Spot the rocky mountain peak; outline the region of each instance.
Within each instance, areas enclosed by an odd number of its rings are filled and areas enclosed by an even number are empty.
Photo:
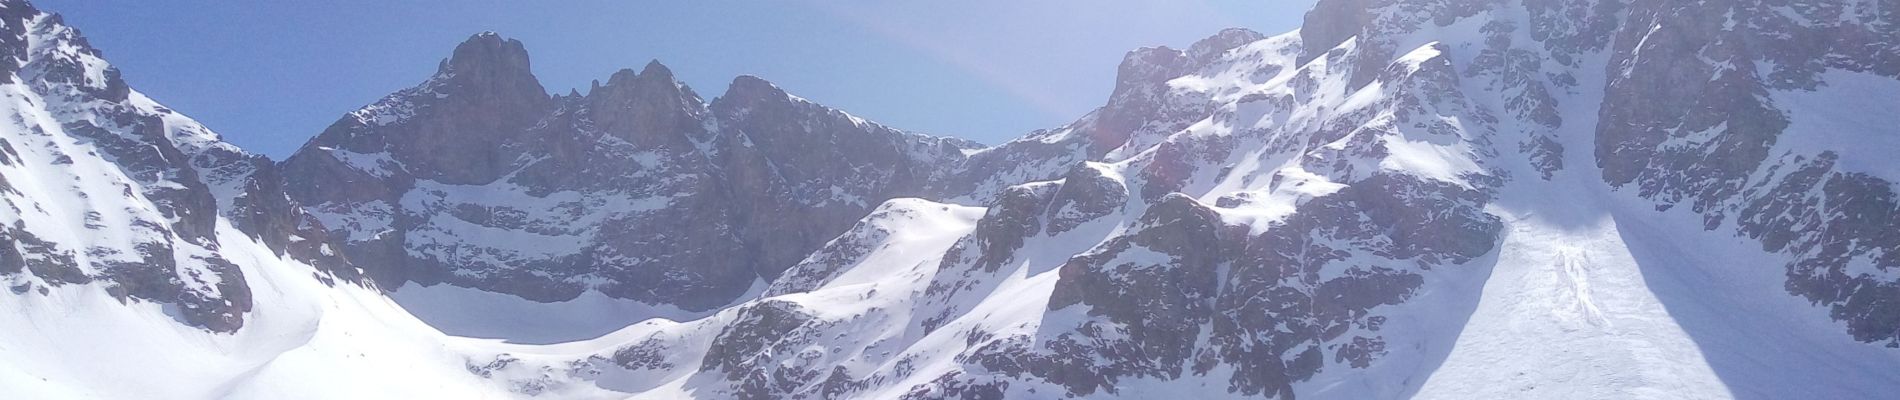
[[[305,146],[307,150],[343,150],[353,154],[389,154],[402,159],[403,173],[381,177],[377,179],[420,177],[452,183],[484,183],[499,178],[507,170],[517,154],[502,148],[552,108],[554,102],[531,71],[528,55],[521,43],[489,31],[472,36],[454,49],[450,57],[441,62],[437,73],[414,87],[403,89],[339,119]],[[358,167],[382,176],[388,167],[378,162]],[[300,151],[285,162],[297,164],[306,152]]]
[[[1304,15],[1304,21],[1299,32],[1305,49],[1298,60],[1300,64],[1316,58],[1361,32],[1366,25],[1370,24],[1373,17],[1369,10],[1372,0],[1323,0]]]
[[[1137,91],[1147,90],[1157,83],[1183,75],[1185,69],[1191,66],[1191,60],[1184,52],[1165,46],[1139,48],[1126,54],[1117,69],[1116,85],[1111,97],[1121,97]]]
[[[603,86],[597,81],[590,89],[590,93],[605,88],[618,87],[624,89],[630,89],[637,86],[655,88],[660,88],[668,85],[679,86],[676,78],[670,68],[656,59],[650,61],[638,71],[628,68],[619,69],[610,75]]]
[[[723,115],[731,117],[746,117],[761,107],[778,108],[787,108],[793,102],[794,96],[768,80],[752,75],[740,75],[732,80],[725,93],[713,101],[711,107]]]
[[[138,94],[107,103],[54,71],[60,56],[42,43],[65,34],[33,15],[22,29],[0,11],[0,26],[34,35],[24,85],[0,85],[1,115],[0,182],[0,311],[0,351],[0,380],[1,397],[35,397],[34,386],[89,389],[125,377],[130,391],[187,387],[159,398],[267,397],[288,382],[351,381],[366,390],[476,388],[496,395],[427,392],[419,397],[1016,398],[1090,397],[1441,398],[1657,397],[1887,398],[1900,383],[1900,254],[1900,178],[1888,156],[1900,92],[1891,0],[1793,0],[1764,5],[1741,0],[1320,0],[1303,29],[1270,37],[1232,28],[1180,50],[1157,46],[1128,53],[1108,103],[1071,123],[988,148],[894,129],[793,95],[759,77],[739,76],[709,105],[656,61],[544,104],[519,44],[485,32],[461,45],[436,76],[348,115],[279,167],[209,141],[209,132]],[[443,307],[493,326],[545,325],[536,313],[583,318],[604,331],[569,331],[506,346],[442,336],[521,338],[461,331]],[[118,355],[153,350],[230,367],[178,375],[109,357],[70,357],[53,350],[96,344]],[[402,308],[377,293],[332,282],[354,279],[348,261],[366,267]],[[171,326],[158,312],[237,338],[211,341]],[[121,302],[164,303],[130,313],[74,286],[98,285]],[[387,364],[407,369],[385,381],[348,375],[311,381],[308,370],[375,375]],[[98,325],[184,334],[175,338],[122,337]],[[283,346],[238,346],[260,338],[306,338]],[[44,319],[77,308],[83,318]]]
[[[625,68],[614,71],[616,72],[610,74],[606,83],[602,85],[597,79],[590,89],[590,95],[604,88],[615,87],[631,87],[635,82],[639,80],[639,73],[629,68]]]
[[[1185,55],[1196,64],[1205,64],[1212,61],[1222,53],[1247,44],[1256,42],[1268,38],[1264,34],[1245,28],[1227,28],[1210,37],[1194,42],[1186,51]]]
[[[610,76],[605,84],[592,89],[588,94],[589,108],[594,125],[600,130],[637,144],[659,146],[654,140],[669,141],[674,145],[683,145],[680,134],[702,140],[707,133],[702,123],[706,116],[704,100],[689,87],[677,80],[671,70],[656,60],[652,60],[637,73],[630,69],[621,69]]]
[[[479,33],[471,36],[456,46],[449,58],[443,60],[438,69],[438,74],[472,75],[476,76],[528,78],[533,79],[529,57],[522,43],[517,40],[505,38],[493,31]]]
[[[127,100],[131,91],[117,68],[104,61],[103,56],[78,30],[65,24],[60,15],[42,13],[28,4],[14,4],[0,10],[0,21],[4,21],[6,34],[0,37],[0,57],[6,58],[5,67],[0,67],[0,71],[16,72],[28,83],[47,89],[57,95],[64,95],[69,89],[85,99],[121,103]],[[12,77],[0,77],[0,82],[12,81]]]
[[[587,93],[589,97],[601,96],[625,99],[635,98],[672,99],[668,102],[690,102],[695,103],[704,102],[698,95],[683,83],[678,81],[671,69],[657,60],[651,60],[637,72],[632,69],[620,69],[610,75],[604,85],[597,80]]]
[[[958,159],[965,144],[895,130],[795,97],[756,77],[738,77],[727,96],[710,105],[656,59],[638,70],[620,69],[581,93],[551,101],[533,79],[520,43],[485,32],[460,45],[439,75],[349,115],[286,163],[294,197],[311,205],[353,239],[344,253],[387,269],[376,277],[388,288],[411,282],[464,286],[541,301],[562,301],[593,289],[612,297],[702,311],[730,303],[758,279],[774,277],[886,199],[917,191],[924,177]],[[483,232],[513,232],[557,239],[562,245],[523,247],[512,243],[466,240],[477,227]]]
[[[663,64],[657,59],[653,59],[643,66],[639,76],[649,79],[671,81],[675,80],[672,70]]]
[[[744,100],[775,98],[785,98],[788,94],[776,85],[762,78],[751,75],[741,75],[734,78],[727,90],[719,99]]]
[[[1140,120],[1151,114],[1150,111],[1161,106],[1160,96],[1166,92],[1166,81],[1182,75],[1191,67],[1192,61],[1184,52],[1164,46],[1137,49],[1128,53],[1118,67],[1116,82],[1107,105],[1098,111],[1098,120],[1082,132],[1090,139],[1090,155],[1098,156],[1123,145],[1145,121]]]
[[[215,132],[131,89],[86,38],[56,15],[44,13],[23,2],[0,2],[0,82],[20,84],[0,85],[0,96],[8,106],[0,115],[12,123],[0,125],[0,205],[0,264],[0,282],[11,294],[58,298],[75,286],[95,286],[122,304],[161,303],[177,321],[213,332],[230,333],[244,326],[253,305],[245,267],[260,262],[301,262],[317,269],[310,275],[326,285],[355,278],[356,269],[334,254],[320,227],[286,198],[270,161],[223,142]],[[233,257],[244,248],[258,250],[256,254]]]
[[[521,105],[537,107],[543,106],[549,96],[532,72],[529,56],[521,42],[513,39],[507,39],[494,32],[484,32],[472,36],[457,46],[450,57],[442,61],[437,73],[437,79],[450,83],[444,89],[462,92],[457,94],[489,97]]]

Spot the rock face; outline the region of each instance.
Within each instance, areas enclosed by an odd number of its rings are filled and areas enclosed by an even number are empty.
[[[656,61],[638,72],[623,69],[583,94],[549,97],[531,73],[522,44],[484,32],[461,44],[430,79],[342,118],[282,164],[293,195],[348,242],[345,253],[362,263],[384,287],[443,282],[543,301],[568,300],[589,289],[618,297],[700,311],[728,304],[760,282],[768,282],[886,199],[917,194],[937,171],[962,159],[973,143],[898,131],[798,98],[759,78],[740,77],[710,105]]]
[[[956,172],[930,183],[925,193],[932,197],[968,204],[982,204],[1009,186],[1025,182],[1055,179],[1084,161],[1117,161],[1133,157],[1171,135],[1215,112],[1217,103],[1208,93],[1170,87],[1169,80],[1211,67],[1219,56],[1240,46],[1263,38],[1262,34],[1242,29],[1231,29],[1192,45],[1185,51],[1165,47],[1145,48],[1128,53],[1117,69],[1117,81],[1108,103],[1076,121],[1059,128],[1034,132],[1015,140],[975,152],[955,167]],[[1276,71],[1246,71],[1259,79],[1270,76]]]
[[[1357,54],[1351,46],[1301,67],[1299,39],[1228,31],[1186,52],[1151,48],[1131,53],[1110,105],[1071,126],[977,152],[938,187],[974,184],[976,194],[946,196],[948,200],[981,199],[988,206],[959,241],[899,247],[892,238],[905,234],[886,221],[928,206],[915,204],[874,213],[855,229],[786,274],[797,282],[767,293],[773,298],[717,322],[721,338],[779,337],[770,347],[747,346],[748,339],[715,339],[712,349],[740,348],[778,363],[739,363],[709,355],[701,365],[722,375],[703,389],[738,397],[997,398],[1008,396],[1153,395],[1130,382],[1197,381],[1238,395],[1292,397],[1297,385],[1329,371],[1375,367],[1388,355],[1388,336],[1413,337],[1421,333],[1387,328],[1388,311],[1447,279],[1477,273],[1465,265],[1493,251],[1504,224],[1483,210],[1506,173],[1484,165],[1493,156],[1498,116],[1457,94],[1463,84],[1444,46],[1425,46],[1378,70],[1378,86],[1349,97],[1350,65]],[[996,161],[1039,154],[1047,157],[998,171]],[[848,280],[837,265],[882,271]],[[981,188],[1008,177],[1042,177],[996,189]],[[1215,81],[1212,77],[1241,77],[1238,82]],[[1447,168],[1416,169],[1423,162]]]
[[[1696,220],[1688,229],[1750,241],[1728,266],[1639,260],[1636,266],[1667,277],[1671,269],[1706,268],[1786,279],[1785,291],[1749,286],[1747,298],[1806,299],[1834,320],[1821,340],[1884,352],[1896,333],[1895,194],[1892,166],[1823,133],[1829,127],[1878,143],[1880,123],[1827,110],[1829,89],[1885,104],[1900,104],[1900,77],[1890,66],[1893,30],[1873,2],[1778,4],[1651,1],[1464,1],[1328,0],[1319,3],[1300,32],[1270,38],[1244,31],[1226,31],[1182,51],[1148,47],[1128,54],[1107,105],[1069,125],[976,151],[923,186],[924,200],[892,201],[788,271],[761,300],[669,332],[680,338],[625,347],[643,364],[700,365],[698,374],[646,383],[691,388],[692,393],[751,398],[882,398],[1147,397],[1188,394],[1264,397],[1400,397],[1416,392],[1447,344],[1458,339],[1458,305],[1479,298],[1467,283],[1519,265],[1494,265],[1511,235],[1598,225],[1593,221],[1534,222],[1518,209],[1541,188],[1560,187],[1640,208],[1638,218]],[[933,214],[934,201],[986,207],[958,223],[957,241],[902,240],[927,228],[901,223]],[[695,348],[688,330],[712,336],[711,353],[668,357],[649,350]],[[1589,293],[1590,271],[1570,270],[1568,293]],[[1870,355],[1880,365],[1900,365],[1900,356]]]
[[[5,102],[6,125],[0,128],[0,220],[0,283],[16,296],[43,296],[67,286],[97,286],[121,302],[151,302],[176,310],[174,317],[189,325],[224,334],[239,330],[253,306],[251,289],[238,263],[220,248],[235,241],[259,241],[280,256],[316,267],[318,279],[359,281],[358,271],[330,247],[324,228],[286,196],[275,165],[263,157],[241,151],[196,122],[133,91],[76,30],[22,2],[0,2],[1,101]]]
[[[1816,102],[1787,95],[1838,85],[1869,84],[1844,79],[1854,77],[1888,80],[1900,75],[1900,31],[1883,20],[1896,12],[1869,2],[1796,2],[1776,6],[1736,1],[1693,4],[1662,2],[1633,4],[1627,27],[1616,36],[1612,71],[1629,77],[1610,82],[1598,128],[1597,159],[1607,183],[1655,201],[1658,209],[1683,206],[1704,217],[1706,230],[1733,229],[1762,241],[1763,249],[1795,255],[1787,265],[1788,290],[1824,307],[1858,339],[1900,349],[1900,285],[1892,271],[1900,267],[1900,241],[1891,233],[1900,227],[1900,203],[1895,200],[1895,183],[1900,181],[1889,162],[1847,167],[1841,159],[1882,156],[1857,155],[1859,146],[1839,142],[1818,149],[1807,143],[1827,129],[1796,120],[1817,118]],[[1856,100],[1891,103],[1900,96],[1889,93]],[[1648,54],[1694,54],[1698,57],[1640,58]]]

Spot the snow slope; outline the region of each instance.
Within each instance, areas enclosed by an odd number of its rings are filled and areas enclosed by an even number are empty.
[[[1735,268],[1740,265],[1774,265],[1786,257],[1764,252],[1750,240],[1697,229],[1698,216],[1683,212],[1658,213],[1638,200],[1556,185],[1525,185],[1515,205],[1500,205],[1498,211],[1512,222],[1499,251],[1498,263],[1483,288],[1483,296],[1444,364],[1423,383],[1418,398],[1883,398],[1900,383],[1889,371],[1900,366],[1900,356],[1841,334],[1839,324],[1796,296],[1762,296],[1782,290],[1786,278],[1772,269]]]
[[[68,124],[104,115],[99,103],[46,100],[47,85],[0,84],[5,110],[27,122],[1,128],[0,186],[15,211],[0,222],[65,249],[116,248],[75,253],[79,274],[115,280],[64,282],[30,240],[7,239],[29,268],[1,272],[0,321],[0,396],[35,398],[969,398],[1883,398],[1900,391],[1893,310],[1900,283],[1900,207],[1895,207],[1891,118],[1879,112],[1900,93],[1900,65],[1878,52],[1891,31],[1874,8],[1817,2],[1767,9],[1729,2],[1523,0],[1485,3],[1327,0],[1301,30],[1271,37],[1232,29],[1182,50],[1160,47],[1131,51],[1108,104],[1074,123],[978,151],[920,184],[926,197],[886,200],[777,276],[745,290],[733,304],[696,312],[615,299],[588,290],[569,302],[545,302],[447,285],[409,285],[391,293],[277,249],[236,223],[232,208],[257,194],[218,178],[207,236],[189,236],[193,211],[179,212],[165,189],[197,182],[172,164],[144,163]],[[182,300],[117,295],[112,288],[148,282],[112,276],[107,257],[141,254],[140,243],[164,243],[184,254],[157,282],[177,283]],[[532,251],[573,249],[504,228],[461,226],[448,219],[421,221],[432,244]],[[473,204],[556,214],[572,193],[448,196],[460,186],[425,182],[397,202],[408,208],[465,196]],[[117,123],[105,132],[198,153],[235,150],[180,114],[166,113],[164,142]],[[1823,50],[1826,63],[1779,70],[1797,51],[1775,40],[1853,28],[1872,32]],[[60,45],[56,22],[35,15],[29,48],[89,55]],[[111,88],[103,60],[74,57],[82,87]],[[370,174],[387,173],[382,155],[335,150],[333,156]],[[241,304],[235,328],[179,310]],[[345,236],[387,228],[384,221],[328,215]],[[377,126],[416,116],[397,106],[355,116]],[[804,111],[825,111],[760,82],[743,84]],[[158,105],[130,91],[131,115],[159,114]],[[628,197],[615,206],[640,208],[644,197]],[[346,214],[376,215],[374,201]],[[629,152],[642,166],[659,160]]]
[[[178,323],[164,307],[148,303],[121,304],[96,286],[64,286],[43,295],[0,296],[0,326],[7,326],[0,348],[6,362],[0,364],[0,384],[13,398],[149,398],[153,399],[266,398],[511,398],[506,388],[466,373],[459,351],[446,344],[449,338],[414,318],[374,289],[327,285],[312,277],[310,267],[283,260],[258,243],[227,239],[221,251],[242,266],[255,295],[256,308],[247,327],[232,335],[216,334]],[[226,225],[219,232],[228,239],[243,236]]]
[[[267,195],[252,178],[268,173],[258,157],[242,153],[199,124],[123,86],[116,72],[54,15],[39,13],[23,2],[0,2],[0,18],[9,29],[0,39],[8,55],[0,97],[0,175],[0,283],[9,290],[0,294],[0,397],[42,399],[146,398],[152,399],[269,398],[511,398],[508,388],[468,374],[462,354],[444,334],[416,319],[374,288],[352,281],[353,266],[335,267],[319,232],[259,225],[272,222]],[[279,248],[267,243],[287,239]]]

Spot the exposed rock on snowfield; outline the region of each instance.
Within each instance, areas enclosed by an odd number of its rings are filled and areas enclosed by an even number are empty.
[[[122,302],[150,302],[164,305],[185,324],[225,333],[240,329],[253,306],[251,289],[241,269],[220,249],[226,240],[260,241],[278,255],[314,266],[323,280],[356,280],[357,269],[330,251],[325,230],[287,199],[273,163],[224,143],[203,126],[129,89],[116,71],[73,29],[63,25],[60,18],[18,3],[6,4],[0,18],[7,30],[0,33],[0,69],[7,73],[0,95],[5,97],[7,120],[0,148],[0,199],[7,205],[0,217],[0,274],[0,281],[18,296],[47,296],[53,288],[70,285],[95,285]],[[231,238],[220,233],[220,224],[228,225],[244,236]]]
[[[724,96],[708,104],[657,61],[639,71],[621,70],[583,94],[549,97],[532,74],[521,43],[486,32],[470,38],[423,84],[394,94],[339,120],[284,163],[292,195],[349,240],[344,249],[386,287],[443,282],[543,301],[564,301],[590,290],[648,303],[701,311],[729,304],[753,287],[768,282],[886,199],[918,193],[938,167],[959,161],[971,142],[901,132],[795,97],[758,77],[738,77]]]

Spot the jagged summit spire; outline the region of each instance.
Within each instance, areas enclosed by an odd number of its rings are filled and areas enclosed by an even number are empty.
[[[1182,51],[1165,46],[1145,47],[1129,52],[1118,67],[1116,92],[1121,92],[1135,86],[1173,78],[1183,73],[1188,61]]]
[[[1256,31],[1244,28],[1226,28],[1214,35],[1196,42],[1189,46],[1186,52],[1187,56],[1197,63],[1205,63],[1232,49],[1267,38],[1267,36]]]
[[[451,56],[443,61],[440,72],[461,72],[487,70],[501,72],[530,74],[530,61],[524,46],[520,41],[504,38],[494,31],[485,31],[471,36],[456,47]]]
[[[629,68],[622,68],[610,75],[604,83],[598,80],[593,81],[588,92],[591,94],[600,90],[604,87],[618,87],[629,90],[636,85],[642,85],[638,82],[663,83],[674,85],[677,81],[671,70],[656,59],[648,62],[641,70],[637,72]]]
[[[668,80],[672,80],[674,76],[673,72],[666,66],[657,59],[652,59],[642,68],[640,75],[649,79],[660,77],[664,77]]]
[[[725,99],[754,98],[772,97],[781,98],[789,95],[775,84],[762,78],[752,75],[739,75],[730,83],[726,92],[720,98]]]
[[[1367,0],[1326,0],[1320,2],[1305,14],[1300,32],[1305,50],[1298,60],[1302,64],[1315,58],[1352,37],[1360,34],[1362,29],[1374,18],[1368,11],[1371,3]]]
[[[506,38],[492,31],[485,31],[471,36],[455,47],[449,58],[443,60],[434,79],[447,86],[436,89],[452,94],[460,93],[474,96],[475,98],[504,99],[508,102],[536,108],[550,97],[533,73],[527,51],[520,41]]]

